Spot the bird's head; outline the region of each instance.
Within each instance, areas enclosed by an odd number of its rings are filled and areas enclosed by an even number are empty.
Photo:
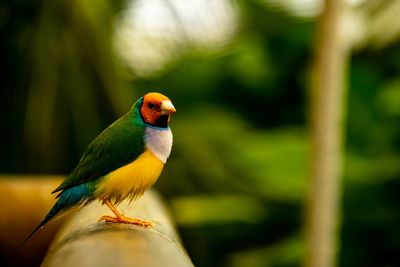
[[[143,98],[142,103],[139,109],[140,114],[144,122],[152,126],[164,128],[168,127],[168,123],[170,119],[171,114],[177,111],[169,98],[159,93],[151,93],[147,93]]]

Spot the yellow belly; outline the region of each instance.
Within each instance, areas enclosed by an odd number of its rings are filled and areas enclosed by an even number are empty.
[[[127,198],[135,199],[141,196],[148,188],[154,184],[160,175],[164,165],[152,152],[147,150],[131,163],[119,168],[105,176],[103,180],[100,183],[96,191],[97,198],[106,198],[118,203]]]

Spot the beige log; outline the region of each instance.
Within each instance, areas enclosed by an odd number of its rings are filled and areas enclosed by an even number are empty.
[[[0,175],[0,194],[3,198],[0,202],[0,266],[39,266],[44,258],[50,242],[54,239],[42,266],[117,266],[159,266],[166,267],[171,266],[184,267],[193,265],[183,248],[159,196],[154,192],[149,192],[136,202],[131,204],[124,202],[118,207],[126,214],[133,217],[152,220],[157,224],[151,229],[127,225],[109,224],[97,221],[99,217],[106,214],[112,215],[108,208],[100,205],[97,201],[80,210],[76,209],[52,221],[39,231],[27,242],[21,247],[21,243],[43,218],[55,202],[54,195],[50,194],[59,184],[64,177],[52,175],[47,176],[31,175]],[[59,231],[63,224],[63,228]]]
[[[183,248],[159,196],[153,191],[148,191],[138,200],[131,204],[127,201],[122,202],[118,207],[124,214],[130,217],[153,221],[155,225],[152,229],[133,225],[97,222],[102,215],[113,215],[109,209],[98,201],[93,202],[76,213],[61,230],[55,239],[42,265],[44,267],[103,267],[137,266],[150,267],[189,267],[194,266]]]

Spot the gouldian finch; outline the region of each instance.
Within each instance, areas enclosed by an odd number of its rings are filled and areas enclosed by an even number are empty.
[[[170,116],[176,111],[170,99],[159,93],[151,92],[140,98],[127,113],[113,123],[95,138],[86,149],[78,164],[67,177],[52,193],[58,193],[55,204],[26,240],[30,238],[35,232],[57,216],[74,207],[86,205],[92,201],[98,199],[104,204],[108,206],[115,216],[102,216],[99,221],[103,220],[107,222],[132,224],[147,227],[152,226],[153,222],[129,218],[123,215],[115,206],[125,199],[135,200],[139,197],[151,186],[156,182],[170,154],[173,140],[172,132],[169,127]]]

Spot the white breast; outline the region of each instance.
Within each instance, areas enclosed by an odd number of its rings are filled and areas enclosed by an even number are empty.
[[[164,163],[166,163],[171,151],[173,139],[172,133],[170,129],[160,129],[151,127],[147,127],[146,130],[145,136],[145,140],[146,148],[150,150],[154,155]]]

